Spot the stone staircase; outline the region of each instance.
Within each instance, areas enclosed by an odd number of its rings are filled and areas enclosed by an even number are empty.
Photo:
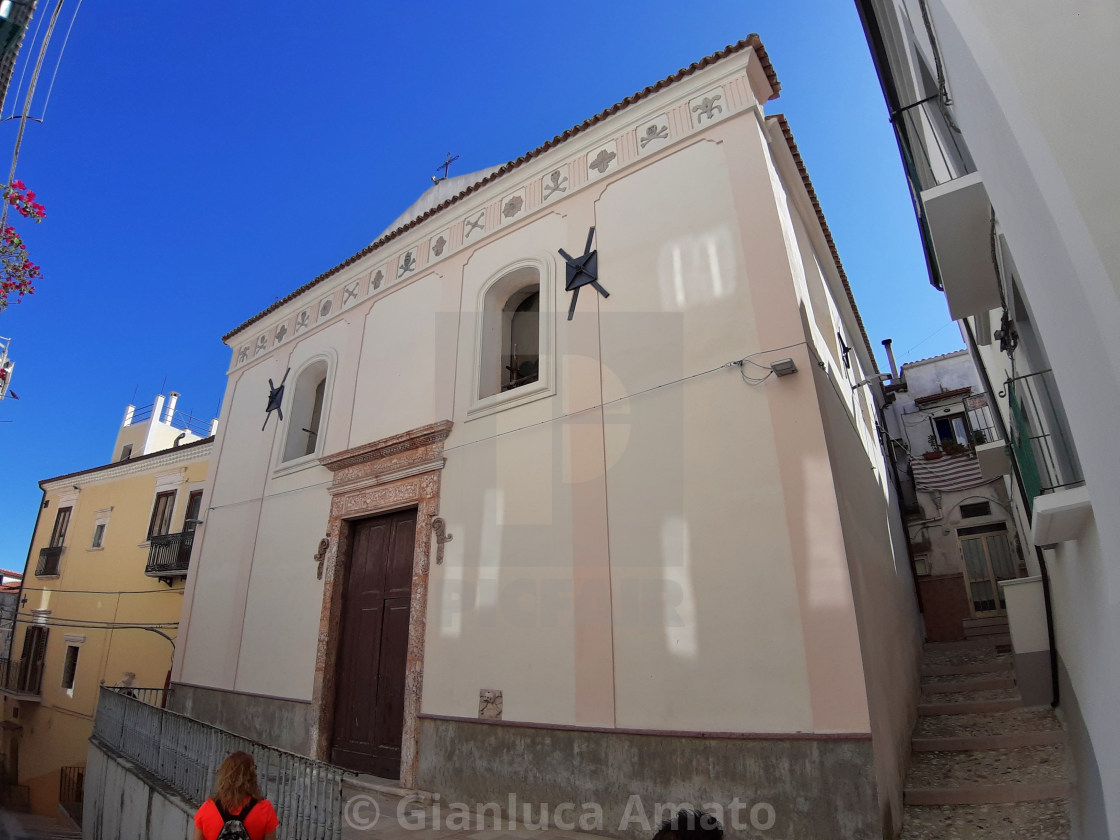
[[[905,787],[905,814],[901,840],[1068,840],[1070,835],[1068,809],[1070,789],[1064,732],[1051,707],[1023,707],[1015,680],[1005,623],[989,620],[965,630],[972,638],[962,642],[925,644],[919,718],[913,734],[911,764]]]

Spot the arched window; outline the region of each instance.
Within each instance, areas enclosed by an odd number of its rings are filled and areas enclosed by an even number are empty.
[[[479,385],[478,398],[484,398],[538,382],[540,373],[541,301],[540,271],[532,266],[521,266],[506,274],[488,288],[484,300]]]
[[[318,452],[327,381],[328,366],[326,360],[317,360],[302,370],[296,379],[289,411],[282,461],[286,462]]]

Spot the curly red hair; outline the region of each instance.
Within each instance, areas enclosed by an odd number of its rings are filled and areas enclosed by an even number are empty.
[[[231,754],[225,759],[216,772],[217,781],[214,799],[228,811],[237,811],[242,807],[247,799],[263,799],[255,769],[255,762],[250,754],[239,751]]]

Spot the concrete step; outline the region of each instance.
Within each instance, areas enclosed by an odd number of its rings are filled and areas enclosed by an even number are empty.
[[[1024,747],[1064,744],[1065,740],[1064,732],[1059,729],[1033,732],[1013,732],[997,734],[950,737],[914,737],[911,744],[913,752],[1014,749]]]
[[[1066,797],[1069,791],[1069,771],[1064,744],[1045,745],[993,750],[917,752],[913,755],[905,786],[905,800],[906,804],[927,805],[977,804],[1015,802]]]
[[[1013,783],[997,785],[972,785],[923,788],[907,788],[904,793],[904,802],[907,806],[914,805],[936,806],[955,805],[975,805],[1029,802],[1050,799],[1068,799],[1072,791],[1069,782],[1047,782],[1043,783]]]
[[[1008,690],[1015,689],[1016,685],[1015,679],[1011,676],[1001,676],[997,675],[976,679],[953,681],[934,681],[923,683],[921,689],[923,695],[934,695],[961,692],[1005,689]]]
[[[983,714],[1006,711],[1021,708],[1022,704],[1021,698],[1004,698],[998,699],[928,703],[919,703],[918,708],[918,716]]]
[[[965,630],[965,640],[981,640],[991,636],[1007,636],[1009,633],[1009,627],[1005,621],[1003,624],[977,627]]]
[[[999,673],[1014,674],[1010,659],[1004,655],[992,657],[991,661],[967,662],[958,664],[930,665],[924,665],[921,672],[923,677]]]
[[[975,618],[970,618],[962,620],[962,626],[967,630],[971,628],[997,625],[1008,626],[1009,620],[1007,615],[994,616]]]
[[[1004,633],[987,636],[981,639],[967,639],[963,641],[947,642],[926,642],[923,648],[926,653],[935,653],[949,651],[985,649],[991,647],[1009,646],[1011,642],[1010,635]]]
[[[952,838],[956,840],[1070,840],[1069,803],[1064,799],[1051,799],[1024,803],[1005,804],[943,806],[909,806],[904,809],[903,826],[900,840],[931,840],[935,838]]]
[[[919,717],[913,732],[915,739],[982,737],[1021,732],[1063,732],[1062,727],[1053,709],[1048,706],[1032,706],[999,711],[994,713],[934,715]]]
[[[423,805],[433,802],[433,794],[426,791],[405,788],[401,786],[399,780],[392,780],[367,774],[347,774],[343,780],[343,788],[356,790],[361,792],[374,794],[389,799],[398,800],[407,798]]]

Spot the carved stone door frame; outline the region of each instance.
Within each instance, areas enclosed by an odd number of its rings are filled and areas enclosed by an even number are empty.
[[[334,670],[338,658],[343,588],[349,561],[349,521],[416,506],[417,511],[405,688],[400,784],[406,788],[415,788],[418,757],[418,724],[423,678],[423,663],[432,521],[438,514],[443,445],[452,427],[451,421],[443,421],[324,457],[319,461],[333,473],[329,492],[332,496],[327,536],[329,543],[324,559],[324,587],[312,700],[314,711],[311,737],[314,753],[320,760],[329,760],[336,685]]]

